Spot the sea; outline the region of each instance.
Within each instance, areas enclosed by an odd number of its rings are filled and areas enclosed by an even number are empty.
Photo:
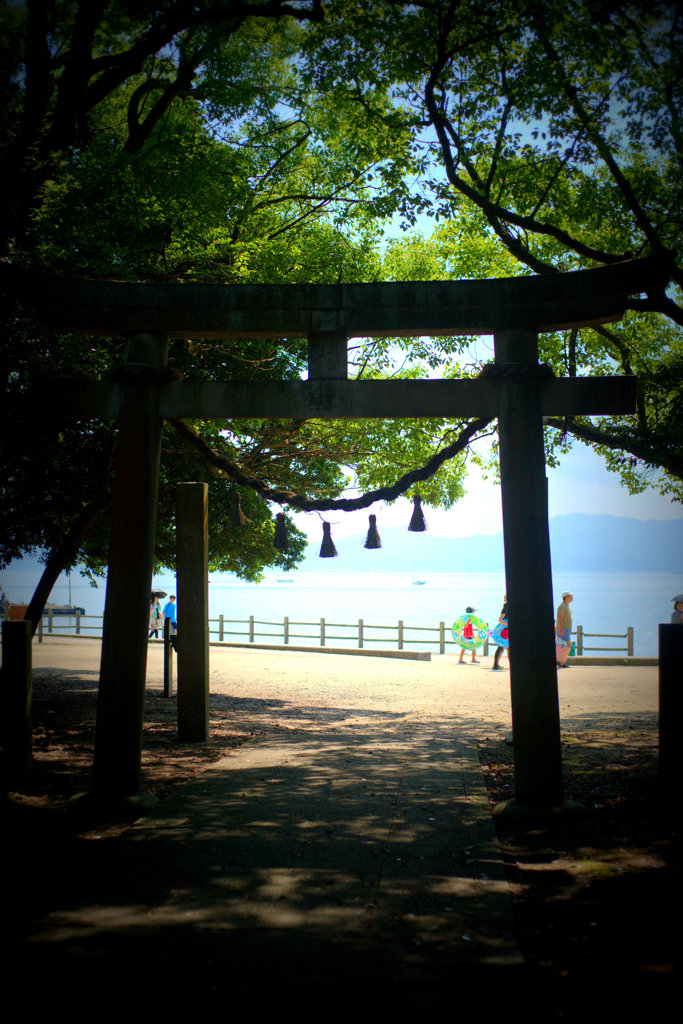
[[[404,623],[404,647],[408,650],[438,651],[439,623],[446,623],[446,638],[451,641],[451,624],[470,606],[491,629],[497,622],[506,588],[503,573],[430,573],[418,576],[404,572],[375,572],[361,575],[326,568],[326,572],[269,573],[261,583],[246,582],[228,573],[209,574],[209,611],[211,640],[219,639],[219,617],[223,615],[223,639],[235,642],[247,642],[250,616],[254,618],[254,640],[258,643],[283,643],[283,620],[288,616],[290,645],[317,647],[320,641],[320,619],[325,618],[325,645],[339,647],[357,646],[358,620],[362,618],[365,649],[396,648],[398,620]],[[673,595],[683,591],[683,580],[679,573],[578,573],[553,579],[554,605],[560,604],[562,590],[573,590],[574,629],[580,624],[584,631],[584,653],[625,654],[627,627],[634,627],[634,655],[644,657],[657,655],[659,622],[670,622]],[[100,636],[105,594],[104,579],[95,588],[75,571],[68,578],[64,573],[53,589],[49,602],[84,607],[81,629],[86,635]],[[23,570],[20,562],[0,572],[0,585],[12,603],[28,602],[39,575],[35,564]],[[176,580],[171,574],[154,576],[153,588],[175,594]],[[74,632],[74,619],[55,615],[54,626],[61,632]]]

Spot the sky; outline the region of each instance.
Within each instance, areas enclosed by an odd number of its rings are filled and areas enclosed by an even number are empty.
[[[583,444],[576,444],[556,469],[547,468],[550,517],[573,513],[622,516],[645,520],[680,519],[683,534],[683,506],[661,496],[653,488],[639,495],[630,495],[616,474],[608,473],[601,458]],[[473,466],[466,481],[467,495],[449,510],[423,508],[428,529],[435,536],[464,537],[480,534],[494,534],[502,531],[500,487],[490,479],[484,480],[478,467]],[[369,513],[375,513],[380,534],[382,526],[409,525],[413,502],[401,498],[391,506],[382,503],[354,512],[331,512],[323,514],[322,518],[333,524],[332,537],[339,538],[367,531]],[[322,538],[321,515],[315,513],[298,513],[294,517],[297,524],[314,542]]]

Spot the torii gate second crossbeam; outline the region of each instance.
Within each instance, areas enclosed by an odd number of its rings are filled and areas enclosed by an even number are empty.
[[[17,296],[49,325],[65,330],[128,337],[125,371],[120,381],[66,384],[26,398],[44,414],[120,418],[120,436],[103,635],[94,770],[94,789],[106,795],[128,795],[138,790],[146,667],[149,588],[152,571],[162,418],[310,417],[323,418],[498,417],[506,577],[510,632],[510,664],[516,799],[522,806],[557,806],[563,803],[558,694],[553,631],[553,606],[543,434],[543,416],[628,413],[636,407],[634,377],[555,379],[538,364],[538,333],[619,320],[629,296],[667,285],[668,261],[655,257],[564,275],[493,280],[346,285],[141,285],[71,280],[0,267],[0,286],[8,296]],[[494,334],[494,372],[480,380],[346,381],[348,337],[439,334]],[[309,337],[309,381],[267,383],[168,381],[168,338],[175,337]]]

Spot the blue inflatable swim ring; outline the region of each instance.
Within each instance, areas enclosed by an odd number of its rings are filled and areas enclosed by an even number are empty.
[[[507,622],[499,623],[495,627],[492,633],[492,639],[495,644],[500,647],[508,648],[509,644],[509,640],[508,636],[502,636],[503,631],[507,634],[509,628]]]

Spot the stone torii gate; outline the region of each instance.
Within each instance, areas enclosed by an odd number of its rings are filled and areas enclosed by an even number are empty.
[[[33,414],[120,419],[120,436],[103,632],[93,784],[102,795],[123,796],[138,791],[146,667],[149,596],[155,530],[162,419],[167,418],[498,418],[506,577],[510,630],[510,667],[516,799],[521,806],[557,806],[563,804],[558,693],[553,631],[553,605],[543,433],[543,416],[629,413],[635,408],[635,377],[557,378],[538,362],[538,333],[611,322],[622,317],[628,296],[667,285],[669,264],[658,256],[564,275],[489,280],[327,285],[159,285],[85,281],[0,266],[0,287],[8,297],[16,296],[46,324],[64,331],[127,337],[126,361],[118,381],[60,381],[26,397]],[[347,381],[347,341],[352,336],[427,336],[493,334],[495,359],[489,374],[475,380]],[[219,383],[168,379],[169,338],[308,338],[308,381]],[[196,614],[208,619],[206,600]]]

